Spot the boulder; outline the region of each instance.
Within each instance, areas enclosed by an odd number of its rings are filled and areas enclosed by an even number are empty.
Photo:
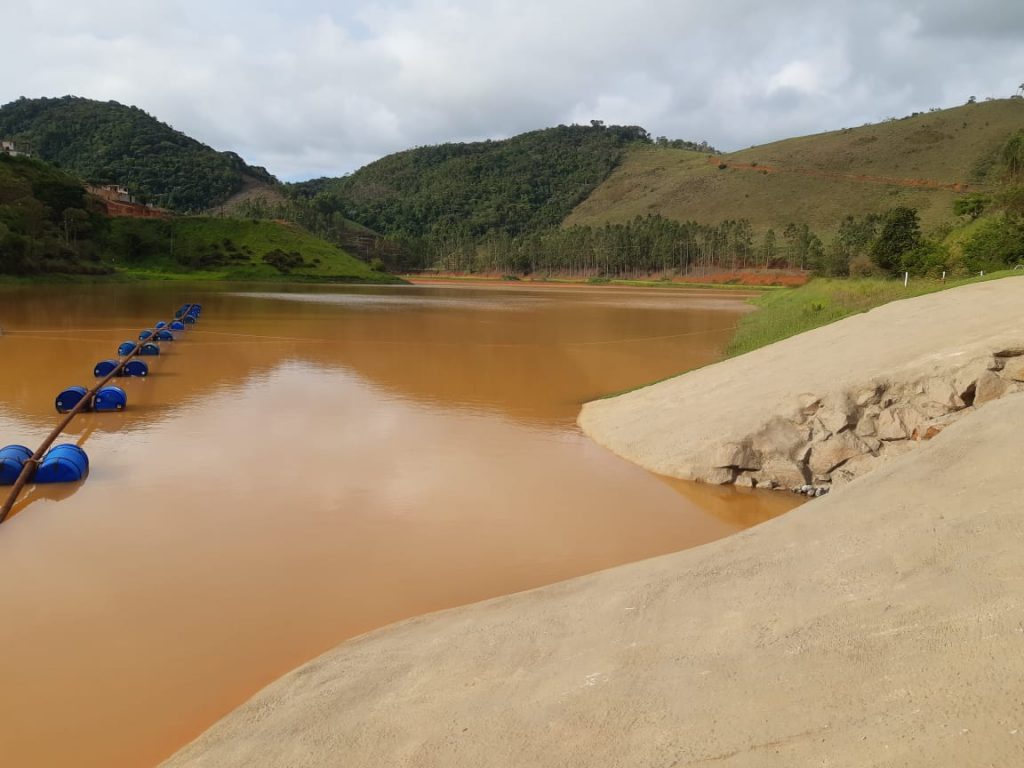
[[[885,441],[892,441],[905,440],[911,437],[916,429],[922,424],[923,418],[919,412],[908,406],[893,406],[886,409],[879,414],[876,424],[876,434],[879,439]]]
[[[1013,381],[1024,382],[1024,358],[1017,358],[1008,360],[1003,373],[1004,377]]]
[[[845,431],[835,435],[827,441],[813,445],[808,463],[810,469],[815,476],[822,477],[828,475],[831,471],[853,458],[868,452],[868,448],[856,435],[849,431]]]
[[[972,360],[958,370],[953,381],[953,386],[958,397],[965,403],[973,403],[978,380],[987,375],[995,375],[988,369],[988,358]]]
[[[771,420],[758,432],[750,438],[750,448],[762,458],[762,464],[774,457],[783,458],[800,461],[806,454],[806,447],[812,432],[805,426],[800,426],[785,418],[777,417]]]
[[[845,397],[828,397],[817,414],[818,421],[831,433],[838,433],[856,424],[858,410],[852,401]]]
[[[710,484],[721,485],[730,484],[734,482],[738,473],[735,468],[727,467],[717,467],[713,468],[707,468],[702,471],[694,471],[694,480]]]
[[[806,468],[802,465],[789,459],[777,457],[770,457],[764,462],[761,470],[751,475],[759,487],[764,486],[775,485],[787,488],[800,486],[808,482],[810,478]]]
[[[864,408],[878,403],[882,394],[886,388],[884,384],[880,383],[858,390],[854,396],[854,402],[857,407]]]
[[[861,476],[867,474],[877,466],[882,460],[867,454],[852,458],[832,473],[832,487],[837,488],[842,486]]]
[[[929,378],[923,384],[922,392],[915,400],[916,407],[927,416],[940,416],[951,411],[960,409],[964,407],[964,402],[958,395],[952,383],[944,378]]]
[[[876,414],[865,412],[860,418],[854,430],[855,434],[860,437],[864,437],[875,436],[877,433],[876,420]]]
[[[749,442],[745,441],[741,443],[725,443],[716,448],[712,457],[712,466],[716,468],[734,468],[740,470],[758,470],[761,465],[761,459],[757,452],[753,450]]]
[[[1000,398],[1006,393],[1009,388],[1009,384],[1002,378],[994,372],[986,370],[976,381],[975,386],[975,391],[974,404],[979,405]]]

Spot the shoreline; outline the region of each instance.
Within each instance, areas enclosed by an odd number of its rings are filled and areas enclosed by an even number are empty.
[[[1023,749],[1021,713],[1012,693],[1024,680],[1019,648],[1019,616],[1024,607],[1024,524],[1017,509],[1024,478],[1000,461],[1017,442],[1024,395],[999,400],[856,484],[747,531],[707,545],[525,592],[405,621],[349,641],[279,679],[167,761],[169,768],[287,765],[332,766],[342,753],[350,766],[621,765],[724,766],[728,767],[827,764],[846,767],[1014,764]],[[979,503],[965,505],[963,493],[976,486],[995,489]]]
[[[502,763],[553,766],[606,764],[747,765],[927,766],[977,761],[1009,764],[1024,751],[1024,724],[1009,692],[1024,682],[1024,662],[1019,662],[1019,614],[1024,608],[1024,522],[1017,511],[1024,478],[1008,458],[1018,447],[1024,395],[1007,387],[998,398],[955,407],[961,417],[884,461],[827,496],[759,526],[707,545],[509,596],[411,619],[345,642],[267,687],[170,759],[167,766],[327,766],[340,753],[354,766],[471,766]],[[999,280],[901,302],[763,348],[762,355],[788,371],[784,345],[816,343],[834,355],[812,357],[832,391],[871,381],[877,367],[905,374],[901,392],[913,392],[916,372],[939,378],[951,374],[950,361],[993,384],[1003,351],[1024,352],[1024,328],[1016,317],[1024,284]],[[602,403],[614,410],[632,398],[659,396],[620,420],[616,441],[636,452],[645,435],[621,432],[630,423],[657,428],[648,434],[677,451],[679,423],[671,417],[686,399],[670,388],[689,378],[724,399],[731,380],[753,386],[747,422],[756,425],[766,411],[792,415],[792,401],[810,388],[804,369],[774,397],[763,375],[744,378],[732,359]],[[889,334],[870,337],[862,358],[839,353],[835,333],[850,343],[881,317],[905,334],[924,333],[911,359]],[[942,304],[975,317],[972,325],[934,312]],[[695,407],[716,426],[715,412],[702,400]],[[863,364],[886,343],[890,347],[870,369]],[[994,335],[985,323],[1007,319],[1011,324]],[[936,316],[957,332],[938,334]],[[891,306],[919,318],[895,318]],[[701,377],[718,376],[718,388]]]

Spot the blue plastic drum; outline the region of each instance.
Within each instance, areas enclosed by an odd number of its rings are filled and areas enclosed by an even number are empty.
[[[86,388],[81,386],[72,386],[62,391],[57,397],[55,401],[55,406],[58,413],[66,413],[70,411],[86,396],[87,392]]]
[[[186,328],[184,323],[180,320],[175,320],[169,326],[172,331],[184,331]]]
[[[95,395],[93,406],[95,411],[100,412],[107,412],[124,410],[127,404],[127,396],[125,391],[119,387],[110,385],[102,388]]]
[[[154,327],[157,329],[161,329],[166,327],[167,323],[164,321],[160,321],[156,323]]]
[[[182,319],[187,324],[196,324],[196,316],[190,314],[186,314]]]
[[[161,351],[158,344],[151,342],[147,342],[142,344],[139,354],[142,356],[155,356],[159,355]]]
[[[70,444],[63,444],[54,447],[44,456],[34,476],[34,482],[41,484],[72,482],[76,482],[83,479],[88,473],[88,458],[85,452],[77,446]]]
[[[10,445],[0,449],[0,485],[13,485],[19,476],[25,463],[32,455],[32,451],[25,446],[17,445]]]
[[[130,355],[134,352],[136,347],[136,343],[131,341],[125,341],[118,347],[117,354],[122,357]]]
[[[94,368],[94,376],[97,378],[102,378],[108,375],[116,369],[120,364],[118,360],[108,359],[98,362]]]
[[[171,331],[166,329],[162,329],[155,332],[154,338],[158,341],[174,341],[175,337]]]
[[[144,377],[148,376],[149,372],[148,364],[141,360],[133,359],[126,364],[122,371],[122,376],[135,377]]]

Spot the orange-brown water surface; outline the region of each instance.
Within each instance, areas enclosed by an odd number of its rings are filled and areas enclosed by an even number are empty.
[[[189,299],[205,304],[201,323],[151,361],[151,378],[117,382],[127,390],[130,409],[120,414],[87,414],[75,420],[66,438],[89,451],[92,473],[82,485],[30,488],[0,531],[0,755],[9,766],[153,766],[272,679],[349,637],[402,618],[536,586],[706,542],[774,516],[795,505],[793,498],[665,481],[610,454],[584,438],[573,424],[581,402],[717,360],[745,306],[739,293],[669,290],[442,287],[217,287],[170,285],[7,287],[0,294],[0,442],[37,446],[57,421],[53,397],[66,385],[91,385],[93,364]]]

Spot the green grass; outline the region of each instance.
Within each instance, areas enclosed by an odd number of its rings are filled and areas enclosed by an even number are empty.
[[[170,220],[116,218],[110,220],[110,229],[105,238],[104,259],[124,275],[139,279],[229,280],[271,280],[388,283],[400,282],[393,276],[372,270],[369,266],[336,246],[314,236],[294,225],[273,221],[207,217],[189,217]],[[300,254],[304,263],[284,273],[262,259],[265,255],[275,250]]]
[[[719,169],[717,160],[704,153],[652,147],[632,147],[615,171],[563,222],[563,226],[625,223],[640,215],[659,214],[671,219],[714,225],[729,219],[748,219],[758,234],[773,227],[780,239],[787,223],[805,223],[820,236],[828,237],[846,216],[879,213],[899,204],[916,208],[926,233],[952,218],[952,205],[959,191],[878,182],[878,178],[933,181],[942,184],[967,183],[967,191],[978,191],[998,179],[998,165],[990,162],[1012,133],[1024,123],[1024,101],[1006,99],[926,113],[913,117],[785,140],[720,156],[730,167]]]
[[[901,280],[873,278],[855,279],[815,279],[799,288],[774,291],[751,300],[759,309],[741,320],[736,334],[727,349],[727,356],[735,356],[828,324],[857,313],[864,312],[892,301],[918,296],[966,284],[1015,276],[1024,276],[1021,271],[1006,270],[977,277],[946,281],[915,279],[905,289]]]

